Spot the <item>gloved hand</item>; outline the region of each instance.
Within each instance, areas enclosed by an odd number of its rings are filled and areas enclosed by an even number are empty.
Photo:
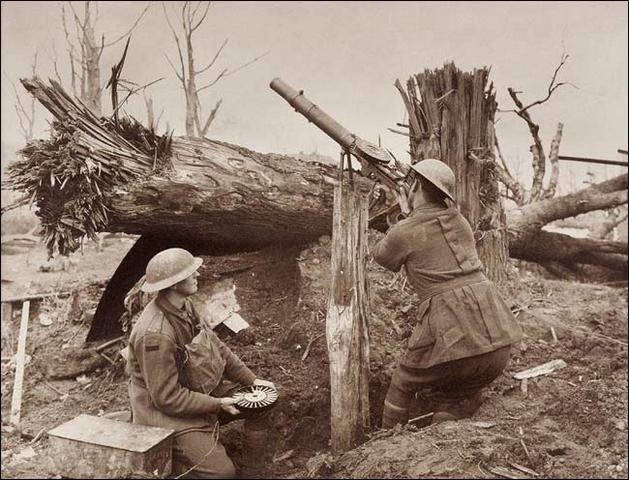
[[[274,383],[270,381],[265,380],[256,378],[253,382],[253,385],[267,386],[272,388],[275,389],[276,389],[276,387]]]
[[[232,397],[223,397],[221,398],[220,399],[220,403],[221,409],[228,413],[232,415],[237,415],[241,412],[233,405],[236,404],[238,400]]]

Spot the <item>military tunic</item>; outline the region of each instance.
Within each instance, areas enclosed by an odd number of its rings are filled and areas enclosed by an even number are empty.
[[[199,318],[190,300],[186,299],[182,309],[175,308],[162,294],[148,304],[133,328],[129,341],[128,370],[130,374],[129,394],[134,423],[174,429],[175,433],[173,445],[173,473],[177,475],[186,473],[186,478],[234,478],[235,467],[219,439],[218,434],[221,410],[220,399],[210,395],[215,391],[218,398],[226,395],[222,377],[228,378],[243,385],[250,385],[257,377],[229,349],[213,332],[199,332]]]
[[[213,425],[216,420],[215,415],[221,411],[220,399],[190,389],[190,384],[186,370],[188,366],[186,345],[192,344],[191,349],[198,354],[201,347],[205,356],[193,355],[192,370],[204,366],[205,381],[197,380],[196,385],[204,384],[206,393],[210,393],[219,383],[223,376],[243,385],[250,385],[256,377],[229,349],[213,332],[204,332],[202,342],[191,343],[198,333],[199,318],[190,300],[186,299],[183,309],[177,309],[160,294],[147,306],[136,323],[130,336],[128,364],[131,378],[129,392],[133,413],[134,422],[146,425],[182,430],[187,428]]]
[[[374,259],[387,269],[398,271],[405,264],[408,279],[421,300],[416,325],[409,340],[406,355],[400,360],[401,365],[412,368],[425,368],[451,361],[491,352],[521,340],[522,332],[510,309],[481,270],[481,264],[476,251],[473,233],[467,221],[454,205],[448,208],[435,203],[429,203],[417,209],[407,218],[394,225],[387,234],[375,247],[373,253]]]

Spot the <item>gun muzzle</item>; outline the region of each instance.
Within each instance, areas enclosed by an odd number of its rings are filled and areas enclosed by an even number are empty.
[[[326,113],[304,96],[303,91],[298,91],[294,89],[279,78],[275,78],[270,84],[271,89],[272,89],[286,100],[296,111],[300,113],[313,123],[339,144],[346,149],[350,149],[356,140],[356,136],[350,132]]]

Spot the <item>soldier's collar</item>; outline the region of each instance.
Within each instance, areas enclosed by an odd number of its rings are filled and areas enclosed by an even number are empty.
[[[419,212],[424,213],[428,211],[433,211],[446,210],[450,208],[439,202],[428,202],[419,206],[412,211],[411,215]]]
[[[159,292],[155,301],[157,306],[162,310],[179,318],[187,322],[192,322],[191,316],[188,303],[189,301],[188,299],[184,300],[183,309],[176,308],[167,298]]]

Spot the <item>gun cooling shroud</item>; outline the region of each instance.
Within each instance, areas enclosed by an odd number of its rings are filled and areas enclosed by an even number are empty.
[[[355,156],[361,162],[361,172],[364,176],[373,180],[378,184],[384,184],[395,192],[403,188],[407,190],[412,182],[412,177],[409,173],[411,169],[405,169],[393,156],[390,152],[353,134],[304,96],[303,91],[297,91],[280,79],[276,77],[270,84],[271,88],[288,102],[296,111],[300,113],[313,123],[335,141],[340,144],[349,162],[350,154]],[[383,196],[370,204],[370,212],[376,204],[387,199]],[[387,208],[390,214],[394,214],[393,209],[397,207],[397,203]],[[393,223],[397,218],[392,222],[388,215],[389,223]],[[341,159],[341,171],[344,166]],[[349,164],[350,172],[351,179],[351,164]]]

